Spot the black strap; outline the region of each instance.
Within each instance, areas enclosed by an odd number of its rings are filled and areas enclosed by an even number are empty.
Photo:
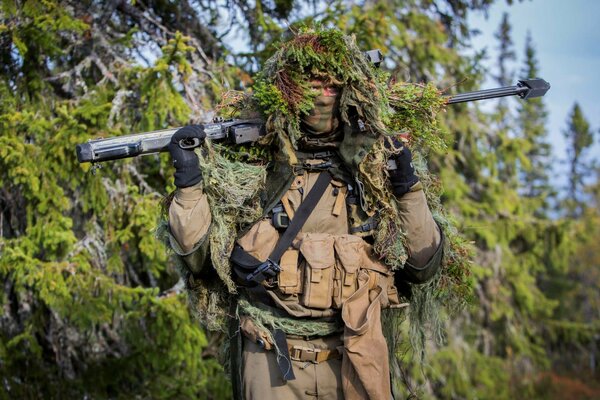
[[[275,248],[269,257],[271,261],[278,263],[282,255],[289,247],[301,229],[321,198],[332,179],[332,177],[328,172],[320,173],[320,175],[303,202],[301,203],[290,222],[288,227],[280,238]]]
[[[283,254],[289,247],[303,226],[317,204],[331,181],[332,177],[327,171],[319,175],[316,182],[298,208],[288,227],[279,239],[275,247],[266,261],[262,262],[258,260],[249,254],[240,246],[236,245],[231,255],[231,259],[235,266],[234,271],[243,281],[260,283],[266,279],[275,276],[280,270],[279,262]]]
[[[243,394],[242,375],[242,353],[243,349],[242,342],[242,336],[239,319],[235,318],[231,318],[229,321],[228,331],[229,335],[230,376],[232,385],[233,399],[236,400],[244,400]],[[236,315],[237,303],[236,301],[231,301],[229,311],[231,315]]]
[[[352,234],[359,233],[368,232],[377,228],[378,224],[378,221],[373,217],[369,217],[364,224],[350,228],[350,233]]]
[[[254,287],[246,287],[248,293],[269,305],[270,299],[266,289],[261,282],[270,277],[275,277],[280,270],[279,262],[283,253],[287,250],[317,204],[331,181],[332,177],[327,171],[320,174],[312,188],[298,208],[288,227],[278,241],[273,251],[265,262],[261,262],[248,253],[240,246],[236,244],[231,255],[231,260],[234,265],[233,271],[245,284],[254,284]],[[284,380],[286,381],[295,379],[284,330],[276,329],[272,332],[279,352],[277,359],[278,366]]]
[[[286,336],[284,331],[280,329],[276,329],[272,332],[275,343],[280,354],[278,355],[277,360],[278,366],[284,380],[286,381],[295,379],[295,375],[293,369],[289,352]]]

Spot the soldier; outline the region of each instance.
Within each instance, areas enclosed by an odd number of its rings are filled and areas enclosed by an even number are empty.
[[[259,195],[262,218],[237,229],[229,265],[235,288],[228,291],[233,307],[228,315],[235,317],[232,332],[232,370],[236,397],[264,399],[318,398],[323,399],[389,399],[391,395],[388,351],[381,327],[381,309],[399,304],[397,287],[407,282],[424,282],[436,272],[440,264],[443,235],[433,219],[412,163],[412,153],[402,140],[386,130],[381,120],[381,86],[372,67],[351,39],[334,30],[300,32],[268,61],[256,87],[254,98],[267,120],[266,135],[257,145],[269,150],[272,158],[265,166],[266,182]],[[190,290],[223,278],[223,273],[215,274],[215,263],[223,262],[214,253],[215,240],[209,240],[214,219],[214,206],[206,190],[214,183],[204,182],[197,153],[178,146],[181,139],[204,138],[201,125],[180,128],[169,147],[174,164],[176,192],[168,213],[172,246],[185,262],[184,277]],[[405,251],[408,259],[397,256]]]

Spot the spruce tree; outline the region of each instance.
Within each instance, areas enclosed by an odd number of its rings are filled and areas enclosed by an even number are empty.
[[[167,154],[113,162],[93,175],[87,165],[78,165],[73,147],[90,139],[174,126],[211,118],[213,108],[228,88],[244,89],[289,25],[318,21],[355,35],[362,49],[380,48],[387,57],[383,69],[390,67],[396,80],[436,82],[448,94],[477,89],[485,75],[478,58],[461,55],[469,46],[468,14],[487,10],[492,1],[438,0],[423,2],[331,1],[327,10],[318,9],[312,1],[258,1],[253,8],[242,2],[220,2],[187,0],[112,2],[62,0],[0,3],[0,280],[4,286],[0,324],[0,398],[228,398],[231,394],[224,374],[213,357],[223,342],[207,335],[190,316],[173,261],[154,237],[163,197],[173,190],[172,169]],[[537,220],[521,205],[517,191],[496,172],[512,165],[520,147],[513,141],[499,141],[494,126],[505,124],[504,117],[493,120],[473,104],[449,107],[442,120],[456,140],[446,152],[429,152],[429,168],[438,173],[445,189],[444,202],[479,250],[472,267],[479,302],[448,324],[448,343],[433,350],[424,367],[417,362],[399,366],[406,385],[396,392],[406,396],[420,384],[424,397],[453,398],[510,398],[530,386],[531,359],[545,361],[546,337],[539,335],[542,318],[555,305],[540,292],[535,278],[542,257],[564,260],[560,248],[561,232],[537,231]],[[223,41],[224,25],[239,30],[251,51],[233,48]],[[513,78],[500,71],[508,85]],[[503,59],[510,62],[508,45]]]
[[[549,207],[549,197],[556,194],[550,184],[548,174],[552,167],[550,163],[550,154],[551,148],[547,140],[547,131],[545,126],[547,121],[547,113],[543,98],[536,98],[520,103],[518,113],[518,125],[527,148],[521,167],[522,193],[528,198],[536,202],[534,211],[542,215]],[[528,32],[526,39],[524,64],[519,74],[522,79],[539,77],[539,70],[535,47],[532,42],[531,34]]]
[[[492,135],[494,135],[493,145],[497,148],[498,162],[498,173],[500,178],[508,185],[516,185],[516,167],[517,159],[516,150],[517,144],[514,132],[514,117],[508,101],[514,99],[500,98],[496,112],[493,118],[495,125]],[[512,39],[511,26],[509,19],[508,13],[504,13],[499,28],[494,37],[498,40],[498,53],[496,65],[497,71],[495,79],[499,86],[507,86],[511,85],[514,77],[514,72],[512,68],[512,63],[516,60],[516,56]]]
[[[567,121],[567,128],[562,132],[567,142],[568,184],[568,192],[565,204],[567,214],[572,217],[577,217],[581,215],[584,203],[582,190],[585,178],[590,172],[588,163],[585,157],[587,151],[593,143],[593,134],[589,123],[585,117],[581,108],[577,102],[575,102]]]
[[[514,44],[512,40],[511,26],[508,13],[504,12],[498,30],[494,35],[498,42],[498,48],[497,46],[498,53],[496,67],[497,65],[498,70],[495,76],[496,82],[501,86],[509,86],[512,82],[514,74],[509,64],[510,63],[516,61],[516,55],[513,48]]]
[[[114,163],[95,175],[90,172],[90,166],[77,164],[74,145],[94,138],[183,124],[192,116],[202,114],[204,104],[221,86],[211,86],[208,73],[216,66],[204,55],[218,50],[208,31],[185,13],[186,2],[147,5],[85,1],[33,2],[3,2],[0,6],[0,59],[0,188],[0,280],[2,284],[0,331],[0,398],[112,398],[117,397],[178,398],[218,397],[227,392],[224,375],[216,362],[200,358],[207,345],[207,337],[187,313],[185,296],[177,288],[177,274],[164,248],[154,239],[162,196],[172,189],[170,163],[165,155]],[[175,30],[180,29],[194,36],[186,37]]]
[[[561,300],[555,311],[552,320],[547,326],[547,340],[549,352],[555,366],[555,371],[561,374],[578,377],[590,386],[583,386],[581,397],[593,396],[587,393],[597,393],[598,360],[600,344],[600,317],[597,311],[600,306],[600,294],[598,290],[600,283],[600,250],[596,241],[600,233],[600,171],[595,169],[589,182],[582,187],[587,196],[585,204],[581,204],[580,215],[576,220],[570,216],[565,217],[565,223],[569,228],[570,251],[568,255],[568,263],[562,271],[550,270],[549,278],[544,282],[547,292]],[[597,392],[592,392],[595,385]]]

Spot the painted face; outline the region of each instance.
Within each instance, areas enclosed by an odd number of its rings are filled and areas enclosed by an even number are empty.
[[[322,81],[318,80],[314,80],[310,82],[312,88],[318,91],[319,95],[314,100],[314,108],[308,114],[301,117],[301,126],[303,131],[311,135],[316,136],[325,135],[334,131],[339,127],[339,95],[340,91],[337,87],[327,85]]]

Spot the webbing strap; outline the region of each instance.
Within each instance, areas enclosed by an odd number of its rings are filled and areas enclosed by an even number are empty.
[[[278,263],[282,255],[288,248],[303,226],[317,204],[321,198],[332,179],[331,173],[325,172],[320,174],[317,180],[304,200],[298,208],[288,227],[280,238],[275,248],[269,257],[273,262]]]
[[[294,239],[297,235],[319,201],[331,181],[332,177],[327,171],[319,175],[316,182],[298,208],[288,227],[279,239],[275,247],[266,261],[262,262],[258,260],[248,253],[240,246],[236,244],[231,255],[231,261],[235,264],[234,273],[248,283],[253,282],[260,283],[269,277],[273,277],[280,271],[279,262],[283,254],[289,247]]]
[[[285,333],[282,329],[276,329],[272,332],[275,343],[280,354],[279,353],[277,357],[277,361],[279,368],[284,380],[286,381],[295,379],[295,374],[294,374],[292,365]]]
[[[264,286],[259,283],[270,277],[274,277],[280,270],[279,262],[283,253],[287,250],[321,198],[333,177],[327,171],[320,174],[312,188],[298,208],[294,216],[269,257],[265,262],[261,262],[248,253],[240,246],[236,244],[230,258],[234,265],[234,273],[246,283],[254,282],[259,284],[252,287],[247,287],[246,290],[254,296],[269,304],[269,296]],[[272,333],[279,352],[277,362],[284,381],[295,379],[286,339],[285,332],[280,329],[275,329]]]
[[[295,345],[293,346],[288,344],[289,353],[292,360],[297,361],[309,361],[316,364],[327,361],[333,359],[338,359],[342,357],[342,353],[337,349],[322,349],[306,347],[307,346]]]

